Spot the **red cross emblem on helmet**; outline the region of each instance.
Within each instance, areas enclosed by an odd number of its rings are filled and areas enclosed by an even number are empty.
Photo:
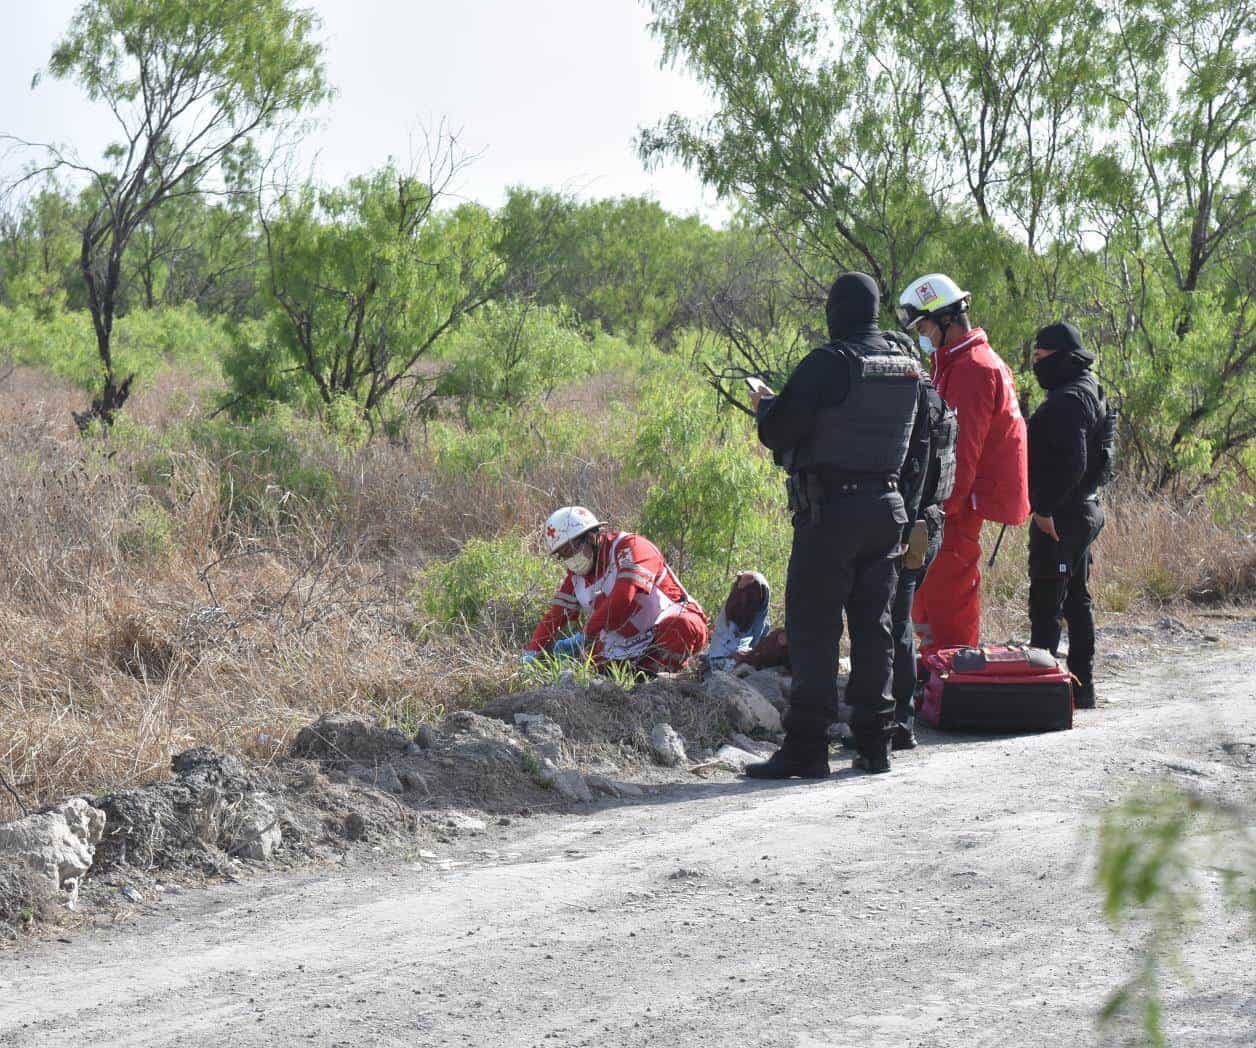
[[[556,537],[557,533],[555,528],[551,525],[546,527],[546,533],[548,537],[552,538]]]

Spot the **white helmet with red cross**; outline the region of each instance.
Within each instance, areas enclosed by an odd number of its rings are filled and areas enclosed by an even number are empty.
[[[940,273],[932,273],[913,281],[901,295],[895,309],[896,318],[904,330],[912,331],[921,319],[942,314],[949,316],[967,312],[972,294],[960,288],[950,277]]]
[[[548,518],[544,530],[544,541],[549,552],[554,553],[573,539],[604,525],[589,509],[579,506],[569,506],[558,509]]]

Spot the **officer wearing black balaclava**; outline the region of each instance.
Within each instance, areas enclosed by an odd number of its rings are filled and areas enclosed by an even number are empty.
[[[827,731],[836,702],[835,672],[844,608],[850,626],[852,671],[846,694],[857,751],[853,766],[869,772],[889,771],[889,741],[894,705],[891,688],[893,650],[890,605],[895,590],[904,526],[908,520],[898,482],[917,425],[927,426],[927,419],[917,419],[919,365],[883,336],[878,328],[879,292],[874,280],[863,273],[843,273],[829,291],[826,313],[830,342],[807,355],[790,376],[779,396],[764,392],[755,397],[760,440],[787,470],[794,533],[787,578],[786,623],[793,679],[784,745],[768,761],[747,767],[746,774],[756,778],[822,778],[829,773]]]
[[[1090,548],[1105,523],[1098,497],[1099,488],[1111,478],[1115,448],[1115,417],[1092,370],[1095,355],[1084,349],[1078,329],[1063,321],[1040,329],[1035,337],[1035,378],[1048,395],[1027,423],[1029,492],[1032,514],[1029,547],[1031,645],[1056,653],[1061,637],[1061,620],[1067,621],[1069,639],[1068,668],[1075,681],[1074,700],[1079,709],[1095,706],[1093,675],[1095,636],[1088,581],[1092,561]]]

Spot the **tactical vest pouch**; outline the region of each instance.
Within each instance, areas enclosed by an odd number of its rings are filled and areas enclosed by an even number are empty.
[[[1114,480],[1117,455],[1118,426],[1120,411],[1104,398],[1105,415],[1100,425],[1099,444],[1099,465],[1096,476],[1097,486],[1103,486]]]
[[[820,523],[824,492],[819,478],[813,473],[800,472],[791,474],[786,482],[788,508],[792,517],[814,524]]]
[[[956,448],[958,436],[958,416],[954,409],[946,406],[932,428],[931,437],[931,455],[938,466],[938,477],[932,504],[942,505],[953,493],[956,471]]]

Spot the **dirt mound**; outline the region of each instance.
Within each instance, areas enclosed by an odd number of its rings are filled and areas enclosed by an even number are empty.
[[[172,760],[173,780],[104,795],[92,803],[106,813],[106,829],[95,855],[98,869],[127,865],[194,868],[209,872],[219,872],[227,855],[247,850],[277,822],[279,814],[270,796],[238,759],[218,753],[204,746],[179,753]]]
[[[0,942],[15,939],[22,928],[34,922],[45,919],[53,912],[53,905],[46,892],[39,883],[37,876],[25,863],[0,859]]]
[[[691,748],[716,747],[734,731],[726,699],[709,693],[700,681],[686,677],[661,677],[627,692],[610,683],[596,682],[589,686],[567,685],[553,686],[502,696],[486,704],[482,713],[512,724],[516,714],[542,714],[557,723],[577,756],[611,746],[630,749],[647,760],[651,753],[650,734],[655,723],[669,723]]]
[[[403,733],[393,728],[379,728],[370,718],[335,713],[325,715],[316,722],[300,730],[289,751],[293,757],[321,760],[362,760],[369,761],[386,760],[405,751],[410,742]]]

